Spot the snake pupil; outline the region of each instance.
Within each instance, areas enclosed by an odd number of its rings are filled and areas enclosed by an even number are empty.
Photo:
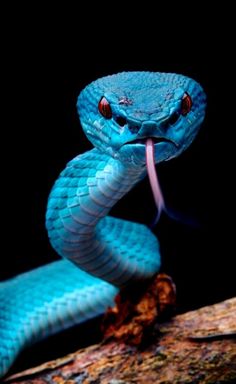
[[[192,105],[192,100],[189,94],[186,92],[183,97],[181,105],[181,113],[184,117],[186,115],[190,112]]]
[[[106,119],[110,119],[112,116],[112,112],[111,107],[109,103],[105,97],[103,96],[100,100],[98,105],[98,109],[102,116],[106,118]]]

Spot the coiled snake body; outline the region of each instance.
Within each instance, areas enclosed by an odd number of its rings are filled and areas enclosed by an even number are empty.
[[[205,95],[200,85],[190,78],[177,74],[142,72],[123,72],[96,80],[89,85],[80,93],[77,105],[81,123],[85,133],[95,148],[71,160],[54,185],[49,198],[46,219],[46,224],[51,244],[63,259],[23,274],[0,284],[0,377],[6,373],[21,350],[32,343],[58,331],[103,313],[109,305],[113,305],[113,299],[119,288],[138,280],[147,279],[160,269],[160,257],[158,241],[152,232],[144,225],[108,216],[110,208],[137,183],[146,176],[150,153],[153,153],[155,163],[167,160],[180,154],[193,140],[204,117],[205,109]],[[164,205],[156,190],[156,199],[160,209]]]

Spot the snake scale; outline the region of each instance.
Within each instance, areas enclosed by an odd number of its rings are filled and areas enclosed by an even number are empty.
[[[197,133],[204,118],[206,102],[205,94],[202,88],[195,80],[180,74],[136,71],[116,73],[94,81],[83,89],[78,98],[77,107],[82,127],[87,137],[94,146],[91,150],[79,155],[69,162],[55,183],[49,197],[46,218],[46,226],[51,244],[62,259],[0,283],[0,376],[5,375],[22,349],[47,336],[101,314],[111,305],[118,290],[134,281],[146,279],[154,275],[160,269],[160,254],[158,239],[147,226],[108,216],[110,209],[141,180],[149,173],[150,179],[159,211],[165,208],[153,167],[150,162],[158,163],[176,157],[190,145]]]

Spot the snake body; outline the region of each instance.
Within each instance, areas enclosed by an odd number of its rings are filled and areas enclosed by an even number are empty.
[[[155,163],[165,161],[178,155],[192,142],[204,117],[205,109],[205,93],[196,81],[178,74],[143,72],[123,72],[101,78],[88,85],[79,95],[77,106],[83,130],[95,148],[74,158],[61,173],[49,196],[46,221],[50,242],[62,259],[18,276],[0,284],[0,376],[4,376],[22,349],[47,336],[103,313],[113,300],[119,289],[134,281],[146,279],[154,275],[160,269],[160,254],[158,241],[149,228],[144,225],[108,216],[110,209],[141,180],[147,175],[147,141],[152,142]]]

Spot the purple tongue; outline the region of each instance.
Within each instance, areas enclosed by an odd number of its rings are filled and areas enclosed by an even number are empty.
[[[165,208],[165,205],[164,200],[156,172],[154,156],[154,143],[153,141],[150,137],[146,142],[146,159],[147,171],[155,203],[158,211],[157,212],[157,216],[155,220],[155,224],[157,223],[160,217],[162,210],[166,209]]]

